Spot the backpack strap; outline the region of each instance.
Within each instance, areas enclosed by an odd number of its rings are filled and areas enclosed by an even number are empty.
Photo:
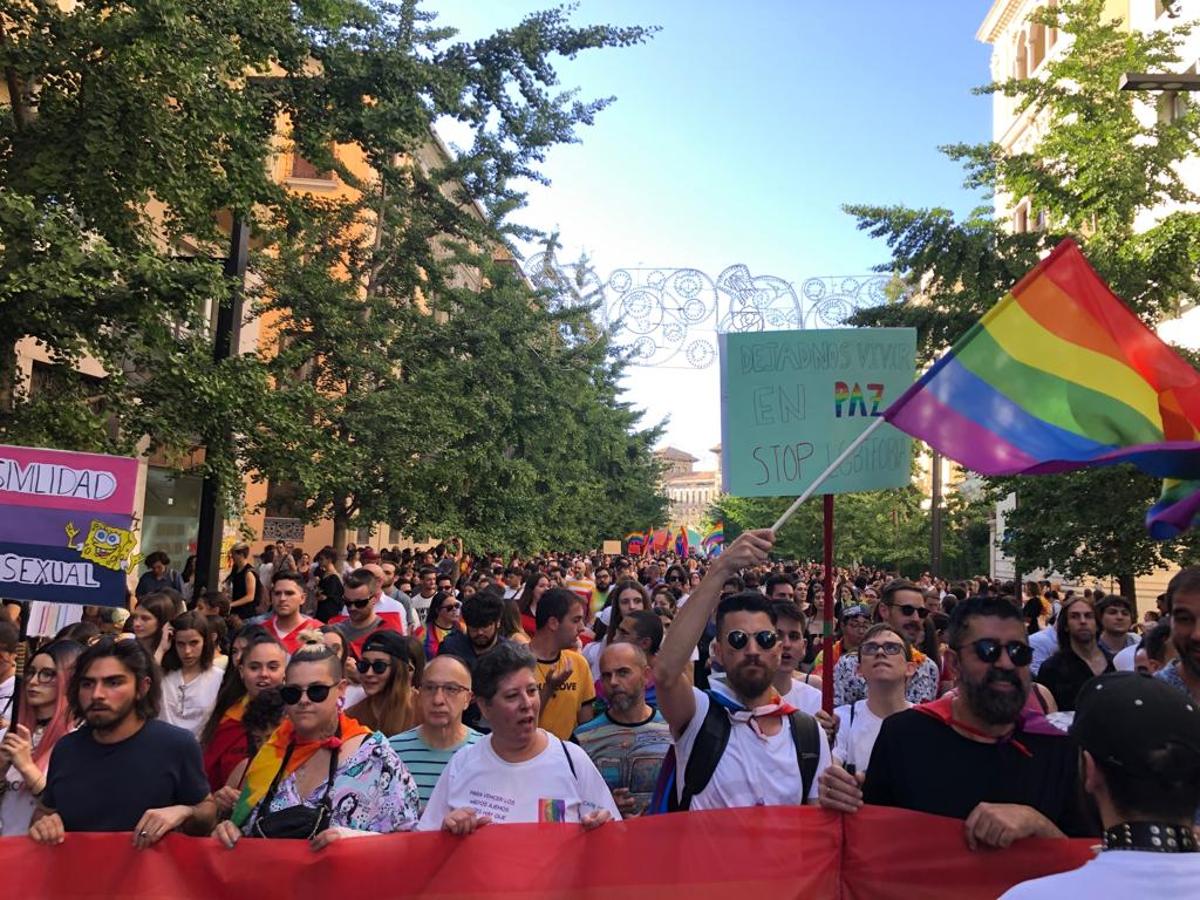
[[[559,740],[562,750],[573,777],[578,781],[578,776],[575,765],[565,742],[560,739]]]
[[[684,773],[681,795],[678,802],[678,810],[688,810],[693,797],[704,790],[711,779],[728,742],[732,726],[725,708],[714,698],[711,691],[706,691],[709,701],[708,709],[692,747]]]
[[[815,717],[798,710],[788,716],[802,781],[801,804],[805,803],[809,795],[820,758],[821,729]]]

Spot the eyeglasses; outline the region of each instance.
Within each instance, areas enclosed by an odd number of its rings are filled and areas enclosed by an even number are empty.
[[[888,656],[894,656],[902,654],[905,646],[900,642],[892,641],[880,642],[872,641],[864,643],[860,646],[860,654],[864,656],[874,656],[882,654]]]
[[[356,667],[360,674],[365,674],[369,671],[373,671],[376,674],[382,674],[389,670],[392,665],[392,661],[376,659],[372,660],[361,659],[356,662]]]
[[[779,637],[776,631],[764,630],[752,634],[739,630],[733,630],[726,635],[726,643],[734,650],[741,650],[745,648],[752,637],[760,649],[770,650],[777,644]]]
[[[35,681],[38,683],[45,684],[53,682],[57,676],[57,670],[52,668],[42,668],[44,669],[30,670],[27,672],[29,681]]]
[[[1031,663],[1033,652],[1031,646],[1026,643],[1015,640],[1004,643],[989,637],[973,641],[970,645],[979,659],[988,664],[995,664],[999,659],[1002,648],[1006,653],[1013,665],[1019,667],[1025,667]]]
[[[458,684],[450,683],[444,684],[428,682],[423,682],[418,689],[421,693],[432,697],[440,691],[446,694],[448,698],[455,698],[464,693],[469,692],[470,688]]]
[[[280,695],[284,703],[289,706],[298,704],[306,693],[309,700],[314,703],[320,703],[326,700],[334,686],[327,684],[319,684],[315,683],[307,686],[287,685],[280,688]]]
[[[439,608],[439,612],[449,613],[459,611],[462,607],[461,603],[456,602],[454,603],[444,605]]]
[[[346,606],[364,610],[373,598],[368,598],[360,600],[345,600]]]
[[[911,616],[915,614],[922,620],[928,616],[929,610],[924,607],[919,607],[909,604],[898,605],[892,604],[887,604],[892,608],[900,611],[903,616]]]

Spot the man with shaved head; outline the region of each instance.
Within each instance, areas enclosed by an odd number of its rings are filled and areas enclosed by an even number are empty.
[[[424,724],[390,738],[390,744],[407,767],[417,783],[422,812],[442,772],[457,751],[478,741],[483,735],[463,724],[463,714],[472,698],[472,675],[464,661],[452,655],[443,654],[432,659],[424,666],[420,688],[420,701]]]
[[[669,727],[659,711],[646,703],[646,691],[651,672],[645,652],[636,642],[611,643],[601,654],[599,669],[608,704],[606,711],[576,728],[573,738],[588,754],[604,778],[622,815],[626,817],[640,815],[648,805],[656,783],[665,753],[672,743]]]

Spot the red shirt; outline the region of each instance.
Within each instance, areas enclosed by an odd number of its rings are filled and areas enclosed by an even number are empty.
[[[299,639],[299,632],[310,629],[319,630],[323,623],[315,619],[302,617],[300,624],[295,628],[286,634],[281,633],[276,626],[276,617],[273,615],[264,622],[264,626],[279,639],[289,655],[295,653],[300,644]]]

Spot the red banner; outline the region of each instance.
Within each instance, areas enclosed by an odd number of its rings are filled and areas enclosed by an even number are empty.
[[[40,847],[21,837],[0,839],[0,871],[4,872],[6,898],[180,898],[309,896],[335,898],[366,891],[374,900],[417,896],[447,898],[500,894],[508,898],[646,898],[650,900],[702,900],[733,897],[808,898],[955,898],[994,898],[1016,882],[1077,867],[1091,858],[1090,841],[1030,839],[1004,851],[968,851],[960,821],[883,808],[867,808],[847,818],[814,808],[770,807],[659,816],[606,825],[588,834],[571,825],[491,825],[464,839],[442,834],[408,834],[342,841],[316,854],[302,842],[245,839],[229,852],[212,839],[171,836],[147,851],[134,850],[128,834],[70,834],[60,847]]]

